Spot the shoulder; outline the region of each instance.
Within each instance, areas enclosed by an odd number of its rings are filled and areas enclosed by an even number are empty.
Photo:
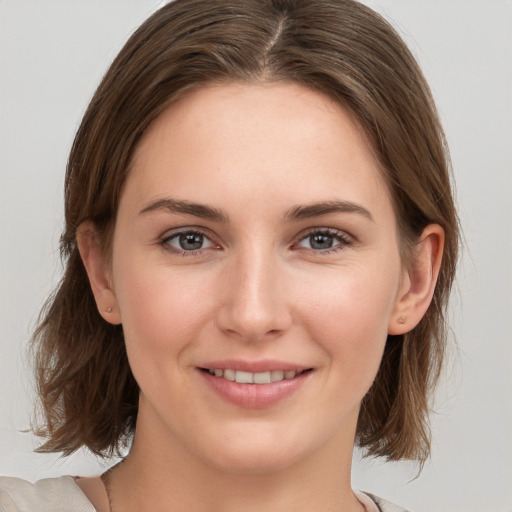
[[[94,508],[76,484],[74,478],[70,476],[40,480],[33,484],[20,478],[8,477],[0,477],[0,512],[95,512]]]
[[[408,512],[407,510],[391,503],[370,493],[364,492],[357,492],[356,494],[359,500],[365,507],[367,512]]]

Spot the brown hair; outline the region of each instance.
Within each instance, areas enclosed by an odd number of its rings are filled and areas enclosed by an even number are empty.
[[[451,193],[448,152],[429,88],[413,57],[393,28],[375,12],[353,0],[174,0],[150,17],[131,37],[108,70],[87,109],[70,153],[65,184],[65,229],[60,243],[66,271],[58,288],[46,305],[34,338],[38,387],[45,426],[37,431],[48,438],[39,451],[62,451],[67,455],[84,445],[97,454],[107,455],[119,450],[134,432],[138,408],[138,387],[128,365],[121,326],[112,326],[99,315],[77,247],[77,228],[84,220],[93,221],[108,252],[123,184],[129,171],[132,153],[146,128],[172,102],[190,88],[221,81],[261,82],[292,81],[331,96],[355,115],[370,140],[391,192],[402,242],[404,259],[425,226],[433,222],[442,226],[446,235],[442,267],[432,303],[418,327],[403,336],[389,336],[381,366],[373,386],[362,402],[356,441],[371,455],[385,456],[388,460],[409,459],[425,460],[431,447],[428,425],[429,394],[439,375],[446,339],[444,313],[454,276],[458,246],[458,224]]]

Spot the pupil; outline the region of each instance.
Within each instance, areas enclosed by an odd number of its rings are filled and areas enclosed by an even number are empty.
[[[200,249],[203,243],[203,236],[199,234],[193,233],[185,233],[180,235],[179,239],[180,247],[185,250],[195,250]]]
[[[333,238],[331,235],[319,234],[318,234],[311,237],[311,247],[315,249],[324,249],[331,248],[333,244]]]

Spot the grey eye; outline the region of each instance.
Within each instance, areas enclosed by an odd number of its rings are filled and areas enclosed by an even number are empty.
[[[331,248],[334,244],[334,236],[327,234],[320,233],[311,235],[307,238],[312,249],[319,249],[317,250],[327,249]]]
[[[199,232],[191,232],[184,232],[178,233],[172,236],[168,239],[166,243],[176,249],[184,251],[195,251],[211,247],[213,246],[213,243],[203,234]]]
[[[183,233],[178,236],[180,248],[184,250],[197,250],[201,248],[203,244],[204,236],[200,234],[196,233]]]
[[[343,248],[343,247],[351,244],[350,240],[343,232],[327,230],[319,230],[317,231],[313,231],[302,238],[298,244],[298,247],[316,251],[325,251],[331,249]]]

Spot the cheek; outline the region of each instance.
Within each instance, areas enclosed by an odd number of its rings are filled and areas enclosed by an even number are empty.
[[[212,316],[207,313],[208,302],[200,299],[204,292],[200,280],[185,279],[183,274],[172,272],[166,267],[153,267],[140,265],[130,266],[124,264],[119,267],[118,281],[120,285],[116,291],[119,297],[119,305],[129,363],[133,374],[143,394],[151,404],[160,404],[165,409],[172,410],[179,406],[188,393],[170,393],[169,390],[186,390],[189,385],[187,361],[191,358],[187,356],[194,347],[205,321]]]
[[[379,367],[387,337],[389,319],[393,311],[398,283],[398,272],[391,272],[385,276],[376,265],[373,271],[369,272],[367,267],[364,272],[342,270],[333,273],[322,293],[318,292],[318,281],[316,287],[308,287],[309,292],[304,301],[303,316],[304,322],[313,340],[323,348],[331,362],[331,366],[336,369],[333,375],[341,375],[345,382],[361,386],[362,396],[371,384]],[[396,277],[391,279],[390,274]]]
[[[196,336],[204,322],[212,316],[207,314],[211,307],[210,302],[205,295],[205,282],[200,275],[190,276],[190,273],[172,271],[163,265],[145,265],[135,259],[129,262],[127,258],[117,266],[116,283],[117,281],[116,293],[128,352],[132,363],[138,365],[140,361],[150,367],[149,360],[158,364],[164,354],[179,354]]]

